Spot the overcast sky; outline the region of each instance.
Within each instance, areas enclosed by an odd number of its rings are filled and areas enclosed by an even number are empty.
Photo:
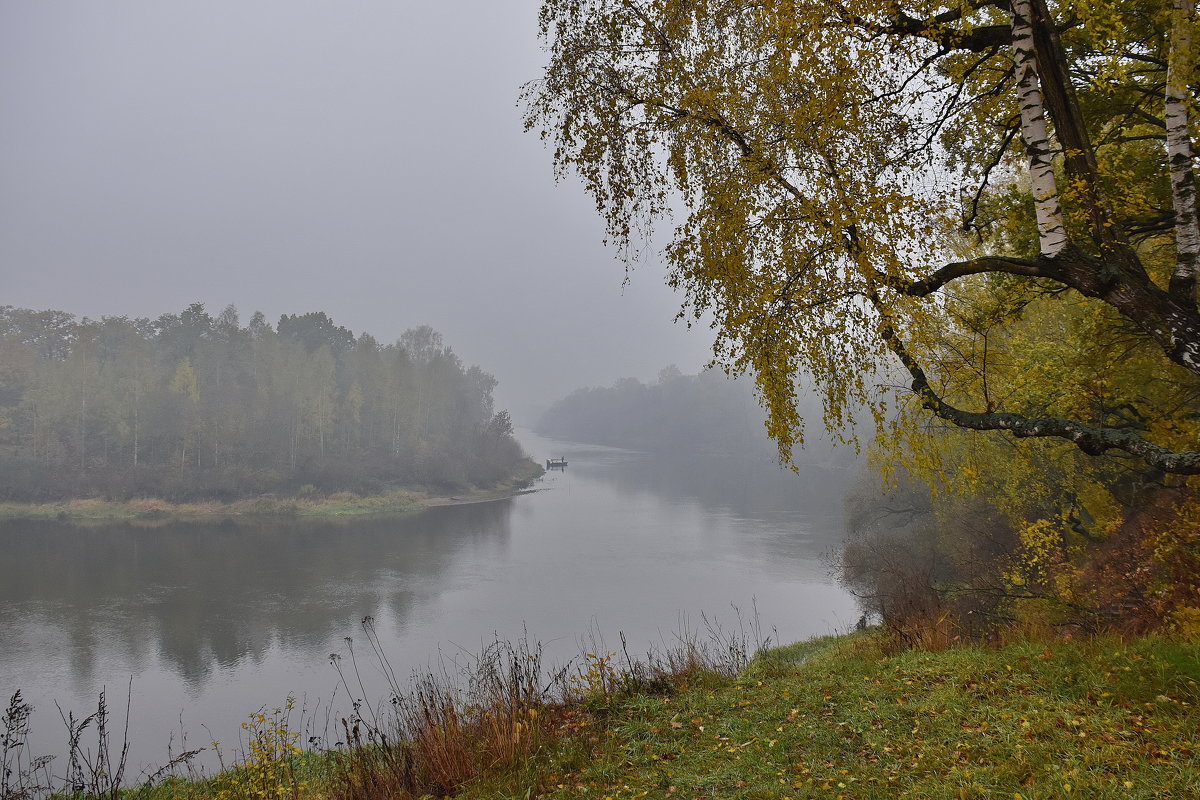
[[[275,322],[280,314],[323,310],[340,324],[390,342],[408,327],[426,323],[440,330],[461,357],[498,376],[497,399],[527,425],[538,407],[579,386],[608,384],[620,376],[651,378],[668,362],[692,373],[707,359],[710,332],[671,323],[679,305],[656,264],[641,265],[625,287],[623,267],[601,246],[602,227],[592,204],[575,182],[554,184],[550,156],[535,135],[521,132],[520,84],[538,75],[543,57],[536,35],[537,0],[357,0],[117,1],[0,0],[0,304],[65,310],[84,316],[154,316],[202,301],[213,314],[233,302],[245,323],[256,309]]]

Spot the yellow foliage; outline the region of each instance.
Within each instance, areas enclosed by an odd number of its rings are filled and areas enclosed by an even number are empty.
[[[1174,609],[1170,616],[1170,628],[1173,634],[1184,641],[1195,642],[1200,642],[1200,607],[1192,606],[1182,606]]]
[[[899,465],[933,491],[943,515],[980,501],[1003,516],[1020,543],[1006,572],[1011,584],[1067,601],[1080,597],[1079,577],[1087,559],[1128,522],[1142,494],[1168,474],[1195,469],[1147,454],[1153,448],[1195,457],[1200,434],[1200,374],[1180,352],[1193,334],[1175,323],[1191,313],[1184,302],[1152,314],[1114,297],[1166,297],[1176,259],[1171,192],[1161,126],[1172,29],[1178,30],[1168,0],[1068,0],[1049,9],[1062,41],[1034,45],[1044,85],[1069,83],[1067,109],[1050,108],[1052,171],[1031,169],[1027,147],[1038,133],[1019,112],[1014,78],[1013,7],[931,2],[776,0],[754,4],[672,0],[543,0],[540,21],[550,60],[543,78],[529,86],[527,124],[553,143],[558,171],[580,175],[628,264],[664,217],[675,225],[666,253],[670,285],[684,292],[683,320],[712,319],[715,361],[731,371],[752,373],[784,459],[805,431],[795,403],[800,379],[823,398],[825,426],[839,432],[858,414],[876,422],[885,473]],[[1071,247],[1043,251],[1034,205],[1052,197],[1059,205]]]
[[[185,357],[178,365],[170,384],[170,390],[174,393],[184,397],[193,404],[199,402],[198,380],[189,358]]]
[[[579,669],[574,677],[575,684],[587,698],[604,700],[608,698],[619,689],[624,680],[622,674],[616,665],[617,654],[612,652],[599,654],[585,653],[584,668]]]
[[[299,742],[301,734],[289,728],[291,714],[295,708],[295,699],[289,696],[285,704],[268,714],[263,710],[253,713],[241,726],[244,738],[241,762],[234,769],[222,774],[216,800],[278,800],[285,797],[295,800],[307,791],[309,784],[297,778],[295,767],[297,758],[302,751]]]
[[[901,420],[909,425],[930,410],[969,426],[930,400],[930,393],[967,414],[1009,413],[1027,420],[1053,419],[1131,432],[1167,449],[1196,442],[1157,424],[1197,393],[1196,375],[1171,366],[1155,324],[1114,310],[1100,294],[1035,260],[1039,245],[1018,122],[1009,9],[991,4],[894,3],[877,0],[778,0],[754,4],[648,0],[543,0],[540,21],[551,59],[543,79],[529,85],[527,123],[554,144],[557,169],[581,176],[623,257],[632,262],[661,217],[676,222],[666,252],[670,284],[684,293],[683,320],[713,319],[715,360],[734,372],[752,373],[784,459],[805,432],[794,402],[801,374],[824,399],[826,427],[838,432],[857,415],[890,422],[892,371],[900,362],[909,376],[926,408]],[[1145,99],[1161,91],[1169,4],[1162,0],[1078,0],[1053,7],[1054,15],[1081,21],[1063,28],[1066,81],[1074,81],[1091,141],[1057,153],[1055,193],[1074,244],[1091,255],[1107,230],[1146,228],[1131,245],[1160,290],[1172,256],[1170,232],[1157,222],[1171,201],[1159,135]],[[1116,415],[1131,400],[1141,419],[1130,424]],[[1064,170],[1062,161],[1080,156],[1095,168]],[[941,273],[966,261],[973,267],[943,280]],[[1144,380],[1160,374],[1185,392]],[[987,478],[966,468],[967,483]]]

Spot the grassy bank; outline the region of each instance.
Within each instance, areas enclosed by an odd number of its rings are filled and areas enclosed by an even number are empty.
[[[494,487],[467,490],[452,494],[440,494],[425,488],[394,488],[375,495],[360,495],[352,492],[320,493],[306,490],[291,496],[268,494],[228,502],[214,501],[176,503],[160,498],[138,498],[127,500],[112,500],[104,498],[75,498],[51,503],[24,503],[0,502],[0,519],[18,519],[82,521],[123,520],[157,520],[265,516],[338,517],[408,513],[432,506],[495,500],[517,494],[543,473],[542,467],[528,460],[512,478]]]
[[[782,648],[761,656],[742,675],[731,679],[703,678],[679,691],[660,695],[640,693],[621,698],[590,719],[581,733],[547,756],[547,774],[539,790],[546,797],[890,798],[900,796],[927,798],[1068,798],[1193,797],[1200,793],[1200,652],[1196,646],[1159,640],[1020,643],[997,649],[973,647],[885,656],[879,637],[859,636]],[[494,790],[481,788],[466,797],[493,797]]]
[[[690,647],[650,665],[630,665],[615,654],[589,653],[573,670],[550,677],[558,689],[549,695],[536,650],[500,646],[478,662],[468,692],[428,679],[390,703],[390,724],[363,712],[342,726],[351,747],[303,754],[285,716],[252,715],[240,766],[207,779],[173,779],[121,793],[128,800],[291,798],[295,800],[382,800],[386,798],[697,798],[1071,798],[1193,798],[1200,789],[1200,652],[1196,645],[1155,638],[1023,641],[1000,647],[959,647],[936,653],[917,651],[892,654],[884,636],[871,631],[798,644],[761,653],[736,674]]]

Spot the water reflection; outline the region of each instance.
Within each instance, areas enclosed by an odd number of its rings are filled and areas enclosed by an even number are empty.
[[[422,598],[439,592],[440,579],[460,551],[484,546],[502,559],[511,535],[511,500],[452,508],[437,508],[412,517],[339,522],[193,522],[152,527],[123,523],[81,528],[58,522],[0,524],[0,609],[6,624],[0,627],[0,653],[22,653],[21,642],[41,638],[35,631],[58,630],[56,646],[77,686],[94,683],[94,654],[98,647],[119,651],[129,663],[145,663],[152,654],[195,688],[217,671],[248,661],[259,664],[276,641],[300,648],[320,648],[349,631],[364,615],[386,615],[403,625]]]
[[[728,543],[740,551],[744,558],[779,574],[795,569],[811,580],[827,581],[831,559],[843,540],[843,499],[853,482],[855,470],[851,457],[822,464],[800,462],[798,471],[787,470],[773,460],[711,454],[685,456],[658,455],[592,445],[559,442],[525,434],[523,441],[540,451],[564,455],[570,463],[565,472],[548,474],[546,483],[569,492],[573,482],[595,482],[611,487],[625,504],[647,499],[654,503],[671,502],[678,517],[684,518],[693,507],[704,511],[692,524],[709,529],[715,525],[734,536]]]
[[[145,526],[118,524],[81,528],[50,522],[0,525],[0,696],[20,688],[35,707],[34,733],[38,752],[61,751],[62,737],[54,703],[87,714],[102,687],[123,688],[134,675],[132,735],[136,761],[148,765],[164,762],[164,743],[182,713],[193,734],[201,724],[219,738],[236,739],[239,722],[256,707],[279,704],[289,693],[328,701],[336,679],[327,660],[370,614],[398,675],[425,667],[442,653],[475,652],[495,636],[513,639],[525,633],[547,645],[548,659],[560,662],[579,653],[580,638],[593,629],[615,643],[623,632],[636,654],[673,636],[683,619],[699,620],[702,611],[728,620],[731,604],[747,610],[756,602],[766,625],[788,641],[843,628],[857,617],[852,598],[830,580],[825,555],[841,540],[839,473],[795,477],[769,462],[739,463],[713,456],[675,462],[617,450],[550,442],[525,434],[522,441],[535,458],[567,456],[569,467],[545,476],[535,493],[493,503],[436,508],[412,517],[334,522],[250,520]],[[378,676],[364,675],[368,693],[383,690]]]
[[[805,461],[803,455],[798,459],[798,472],[782,467],[776,461],[715,453],[683,456],[652,454],[599,446],[557,442],[526,434],[523,439],[546,450],[564,454],[570,463],[564,474],[575,474],[604,481],[626,495],[649,494],[678,501],[698,503],[710,510],[726,512],[741,518],[766,520],[778,515],[802,514],[814,518],[841,519],[842,499],[853,481],[856,467],[853,458],[844,453],[838,460],[826,459],[824,464]]]

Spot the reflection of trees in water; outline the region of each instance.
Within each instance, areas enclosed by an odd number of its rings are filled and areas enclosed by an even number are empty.
[[[590,464],[588,458],[576,459],[569,468],[612,485],[620,492],[630,494],[649,493],[674,499],[698,502],[706,510],[731,513],[746,519],[769,520],[774,516],[800,513],[817,517],[841,517],[844,497],[853,481],[854,471],[846,467],[813,465],[798,457],[799,473],[782,468],[774,460],[715,455],[670,456],[629,453],[623,457],[611,456]]]
[[[510,536],[511,501],[438,508],[408,517],[340,522],[318,521],[190,522],[147,528],[125,523],[83,528],[48,521],[0,524],[0,612],[16,624],[0,626],[0,649],[16,653],[20,627],[47,625],[69,651],[74,680],[87,682],[98,650],[119,651],[136,664],[147,663],[152,648],[193,686],[202,682],[213,668],[233,665],[244,659],[261,660],[276,641],[314,647],[332,637],[355,630],[360,618],[384,611],[403,621],[418,598],[439,591],[439,583],[461,550],[484,544],[506,547]]]

